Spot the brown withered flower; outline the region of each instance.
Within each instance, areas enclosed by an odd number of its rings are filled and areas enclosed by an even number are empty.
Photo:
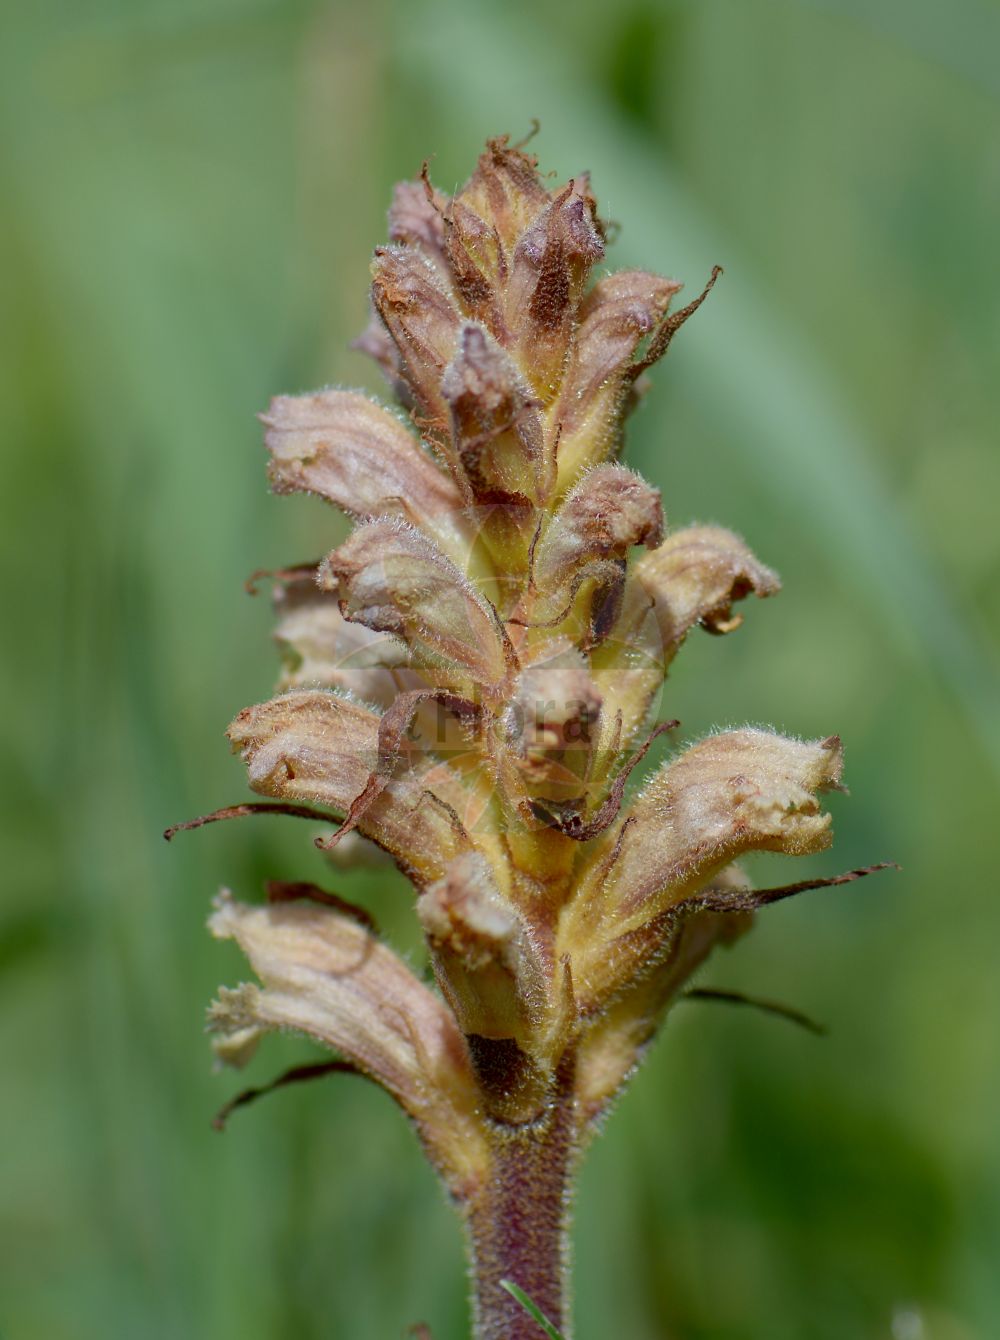
[[[714,948],[744,933],[755,909],[780,897],[868,872],[756,891],[735,862],[748,851],[812,854],[830,845],[830,822],[817,797],[841,782],[841,745],[836,736],[805,742],[746,727],[709,735],[658,769],[629,804],[625,782],[655,736],[675,724],[656,720],[665,673],[691,629],[727,634],[739,625],[736,601],[775,594],[779,580],[731,531],[703,525],[666,533],[659,492],[618,462],[625,421],[643,390],[639,380],[708,293],[671,315],[679,283],[635,270],[588,280],[605,253],[605,232],[585,173],[550,191],[527,152],[492,139],[468,183],[451,199],[422,179],[398,185],[389,215],[390,244],[375,249],[371,325],[358,344],[375,358],[405,410],[392,410],[357,392],[333,389],[274,400],[263,417],[273,491],[316,493],[356,522],[352,535],[317,564],[275,574],[282,670],[278,696],[240,712],[228,733],[263,801],[235,806],[193,822],[269,810],[327,822],[316,841],[333,861],[380,847],[411,880],[437,987],[428,986],[380,940],[366,912],[313,885],[271,884],[263,904],[220,895],[210,927],[243,948],[258,982],[221,990],[209,1016],[219,1058],[241,1066],[268,1031],[294,1029],[334,1051],[339,1059],[293,1072],[286,1079],[351,1068],[380,1083],[402,1107],[466,1223],[472,1261],[475,1335],[483,1340],[528,1340],[543,1333],[500,1282],[514,1281],[566,1335],[567,1198],[581,1152],[692,975]]]

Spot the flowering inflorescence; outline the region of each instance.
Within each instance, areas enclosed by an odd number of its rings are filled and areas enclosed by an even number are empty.
[[[789,890],[755,892],[734,861],[753,850],[811,854],[828,846],[831,826],[816,797],[841,779],[840,740],[799,741],[754,728],[711,734],[659,769],[629,805],[624,782],[655,734],[663,676],[690,629],[727,633],[739,625],[735,601],[778,591],[778,580],[733,533],[710,525],[666,532],[659,493],[617,461],[625,420],[643,392],[644,375],[703,297],[671,316],[677,282],[636,270],[589,278],[606,245],[586,174],[549,191],[524,150],[491,140],[470,181],[451,199],[422,179],[397,186],[389,217],[391,245],[377,248],[372,267],[372,323],[357,344],[379,362],[405,414],[348,389],[275,399],[264,416],[273,490],[319,494],[355,520],[353,534],[317,564],[276,575],[277,634],[284,661],[279,696],[241,712],[228,730],[255,790],[278,803],[257,806],[341,821],[317,842],[334,856],[370,841],[388,853],[411,880],[438,990],[424,983],[377,937],[366,913],[311,885],[272,885],[262,906],[220,897],[210,927],[243,948],[261,984],[222,990],[209,1016],[220,1058],[241,1065],[267,1031],[293,1028],[317,1040],[385,1087],[404,1109],[471,1230],[479,1336],[537,1336],[537,1326],[498,1284],[508,1274],[563,1326],[564,1210],[575,1157],[634,1069],[683,985],[712,949],[744,933],[755,907]]]

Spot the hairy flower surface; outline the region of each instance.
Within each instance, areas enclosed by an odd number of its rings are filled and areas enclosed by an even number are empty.
[[[255,791],[293,812],[329,821],[317,841],[333,857],[349,832],[381,847],[410,878],[438,989],[426,985],[377,937],[363,913],[313,886],[275,886],[262,906],[220,898],[210,928],[243,948],[260,983],[223,991],[209,1014],[220,1058],[239,1066],[271,1029],[300,1030],[385,1087],[405,1111],[468,1223],[475,1261],[477,1334],[494,1338],[541,1334],[498,1283],[508,1273],[565,1329],[562,1288],[565,1188],[578,1152],[640,1059],[674,1000],[713,949],[744,933],[756,906],[800,887],[755,893],[735,862],[747,852],[814,853],[829,845],[830,825],[817,797],[840,782],[841,752],[837,737],[805,742],[750,728],[711,734],[662,765],[626,803],[626,780],[657,732],[662,682],[684,639],[696,627],[721,635],[739,626],[738,600],[775,594],[779,580],[734,533],[708,525],[667,531],[659,492],[618,462],[625,423],[644,390],[640,379],[705,296],[671,315],[678,282],[635,270],[590,279],[605,251],[605,233],[586,174],[550,190],[527,152],[492,139],[469,182],[451,199],[422,179],[397,186],[389,217],[390,244],[377,248],[372,267],[372,323],[358,345],[376,359],[403,409],[393,410],[348,389],[276,398],[263,418],[274,492],[312,492],[348,514],[356,528],[316,566],[277,575],[276,599],[283,666],[278,697],[240,712],[228,731]]]

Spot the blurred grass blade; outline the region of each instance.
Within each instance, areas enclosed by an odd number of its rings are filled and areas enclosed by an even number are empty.
[[[910,0],[799,0],[809,7],[861,24],[895,41],[936,65],[946,68],[995,96],[1000,92],[1000,62],[996,59],[1000,45],[1000,10],[988,0],[964,0],[944,6],[915,4]]]
[[[502,1287],[507,1291],[542,1328],[549,1340],[564,1340],[560,1333],[544,1315],[533,1301],[512,1281],[504,1279],[500,1282]]]

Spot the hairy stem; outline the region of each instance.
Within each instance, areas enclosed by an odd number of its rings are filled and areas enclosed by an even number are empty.
[[[571,1331],[566,1294],[568,1278],[568,1217],[571,1181],[575,1164],[572,1100],[557,1099],[540,1120],[521,1126],[493,1125],[492,1175],[467,1207],[467,1224],[472,1268],[475,1340],[543,1340],[544,1331],[499,1283],[506,1278],[519,1286],[568,1340]]]

